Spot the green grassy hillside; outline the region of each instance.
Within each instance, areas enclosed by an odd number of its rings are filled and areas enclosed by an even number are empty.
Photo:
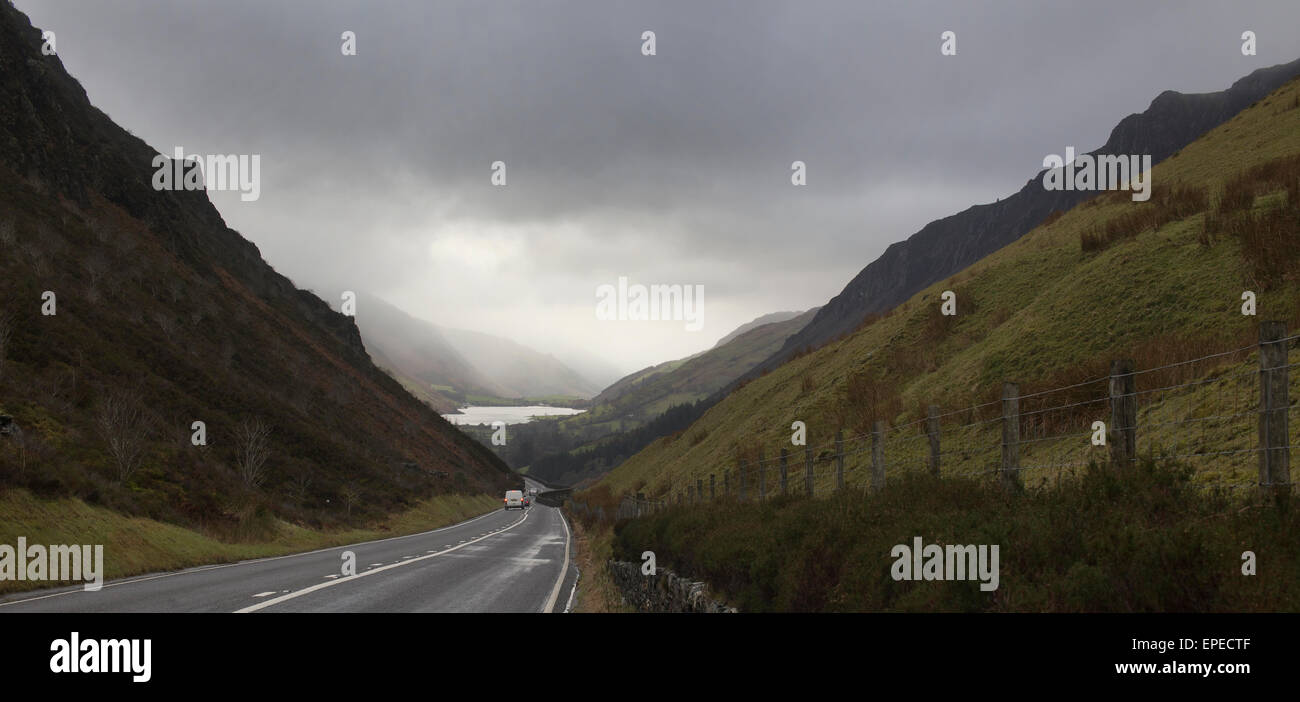
[[[565,484],[592,479],[644,446],[646,441],[675,432],[696,416],[695,403],[708,402],[711,395],[732,383],[782,346],[784,340],[808,322],[815,311],[810,310],[792,318],[757,326],[735,336],[726,343],[690,357],[661,364],[627,376],[592,400],[587,412],[562,419],[542,421],[520,426],[510,444],[498,451],[513,466],[527,469],[531,475]]]
[[[688,358],[667,362],[631,375],[615,384],[593,399],[591,411],[565,420],[566,425],[573,428],[611,424],[623,429],[630,428],[658,415],[670,407],[704,398],[728,384],[779,348],[786,338],[795,332],[811,318],[811,310],[784,321],[765,324],[749,330],[712,349]]]
[[[1297,272],[1300,268],[1300,82],[1293,81],[1153,169],[1154,195],[1148,203],[1132,202],[1128,192],[1105,193],[1043,223],[1021,239],[945,281],[924,290],[886,316],[869,320],[847,337],[799,357],[737,389],[680,435],[659,440],[605,476],[597,492],[612,496],[638,491],[660,496],[735,467],[738,455],[753,460],[761,447],[768,459],[790,443],[792,421],[803,421],[822,460],[837,429],[856,437],[882,419],[893,428],[887,465],[917,467],[923,450],[916,422],[930,403],[947,412],[998,400],[1002,381],[1019,381],[1022,395],[1082,383],[1079,387],[1022,401],[1022,412],[1073,405],[1048,414],[1022,450],[1022,465],[1076,467],[1104,454],[1089,447],[1087,431],[1092,419],[1106,419],[1105,380],[1111,358],[1133,358],[1139,370],[1254,344],[1260,319],[1287,320],[1293,332],[1300,324]],[[1239,482],[1255,476],[1254,425],[1250,409],[1258,360],[1248,347],[1242,352],[1140,376],[1139,449],[1198,454],[1241,449],[1241,453],[1192,460],[1198,482]],[[998,459],[997,422],[956,430],[998,414],[996,405],[944,417],[945,473],[988,470]],[[862,484],[870,454],[859,440],[847,460],[851,483]],[[946,318],[939,313],[940,294],[947,289],[957,294],[958,315]],[[1259,317],[1244,317],[1239,310],[1245,289],[1257,293]],[[1152,391],[1211,375],[1223,379],[1186,388]],[[1061,470],[1026,471],[1026,481],[1057,478]],[[831,473],[818,468],[823,490]],[[802,477],[802,454],[793,463]],[[1174,421],[1204,417],[1195,424]]]

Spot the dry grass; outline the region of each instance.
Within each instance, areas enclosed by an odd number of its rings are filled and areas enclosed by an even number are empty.
[[[578,567],[580,574],[573,611],[580,613],[628,613],[637,611],[625,602],[617,586],[613,581],[606,567],[606,563],[612,556],[613,528],[608,524],[583,525],[577,520],[571,520],[574,526]]]
[[[80,544],[90,542],[104,545],[106,579],[299,552],[424,531],[452,524],[500,508],[496,498],[487,496],[442,496],[423,501],[413,508],[365,528],[334,531],[314,530],[270,519],[260,541],[229,543],[200,532],[146,518],[126,516],[105,508],[89,505],[76,498],[42,499],[18,488],[0,492],[0,544],[14,544],[19,536],[26,537],[29,543],[56,544]],[[0,594],[44,587],[40,582],[0,580]]]

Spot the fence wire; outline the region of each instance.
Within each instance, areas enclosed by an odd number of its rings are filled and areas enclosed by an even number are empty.
[[[1157,366],[1026,393],[1015,398],[1011,420],[1003,416],[1007,403],[1001,399],[943,411],[888,427],[841,431],[839,436],[819,436],[807,446],[786,446],[783,464],[781,448],[761,447],[756,453],[743,453],[735,466],[714,470],[712,492],[708,474],[670,482],[644,504],[653,509],[719,498],[756,500],[786,494],[826,494],[842,488],[864,490],[905,473],[934,473],[936,460],[940,477],[995,478],[1009,459],[1017,477],[1027,488],[1048,487],[1110,458],[1114,440],[1131,432],[1136,455],[1187,462],[1196,469],[1196,487],[1231,495],[1263,487],[1294,489],[1293,481],[1262,480],[1261,418],[1267,410],[1261,404],[1260,346],[1254,345]],[[1300,445],[1300,375],[1292,371],[1300,362],[1300,334],[1273,343],[1287,344],[1284,363],[1268,370],[1286,374],[1290,403],[1270,410],[1287,416],[1286,439],[1269,451],[1290,453]],[[1137,419],[1133,426],[1114,426],[1114,405],[1123,401],[1131,402]],[[1008,445],[1003,434],[1013,428],[1013,441]],[[1134,390],[1122,390],[1128,380]]]

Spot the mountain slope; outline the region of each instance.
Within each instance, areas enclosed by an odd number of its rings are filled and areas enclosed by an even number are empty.
[[[953,274],[1023,236],[1055,211],[1066,211],[1091,196],[1086,191],[1047,191],[1042,187],[1041,172],[1016,193],[995,203],[973,206],[959,213],[930,223],[904,241],[893,244],[849,282],[841,293],[830,300],[810,323],[748,377],[754,377],[759,370],[775,368],[803,348],[816,348],[852,331],[871,315],[884,313],[926,287]],[[1219,93],[1185,95],[1169,90],[1156,97],[1146,111],[1126,117],[1115,126],[1105,144],[1091,154],[1150,154],[1153,163],[1160,163],[1187,144],[1228,119],[1300,73],[1300,59],[1286,64],[1256,70]]]
[[[497,395],[506,398],[565,396],[589,397],[599,391],[595,384],[584,378],[551,355],[542,353],[511,340],[475,331],[443,327],[441,332],[451,345],[465,358],[470,360],[483,376],[490,378],[500,389]]]
[[[414,395],[430,403],[441,413],[454,412],[464,394],[502,395],[506,389],[484,377],[448,340],[436,325],[413,317],[379,298],[358,292],[356,322],[366,347],[376,363],[399,379]],[[441,393],[435,386],[446,388]]]
[[[763,315],[740,326],[723,337],[715,344],[714,348],[723,346],[738,336],[756,328],[766,325],[786,321],[806,313],[796,311],[782,311]]]
[[[809,321],[817,313],[814,309],[800,313],[775,313],[778,317],[790,314],[783,319],[756,326],[751,322],[724,337],[728,342],[688,358],[664,363],[631,375],[603,391],[592,400],[592,407],[588,412],[567,420],[575,424],[589,425],[606,418],[616,417],[645,419],[659,414],[670,406],[702,399],[731,383],[755,365],[765,359],[789,337]]]
[[[454,412],[474,396],[506,399],[549,396],[590,397],[599,389],[553,357],[504,338],[477,332],[443,327],[414,317],[372,294],[358,293],[357,323],[367,348],[378,364],[399,379],[410,391],[445,413]]]
[[[809,445],[824,447],[841,428],[850,438],[868,431],[876,419],[898,428],[920,420],[929,403],[948,411],[988,403],[995,422],[1002,380],[1019,381],[1023,398],[1043,389],[1077,387],[1052,396],[1053,402],[1084,407],[1104,390],[1110,359],[1133,358],[1140,370],[1208,355],[1207,362],[1182,366],[1140,380],[1139,451],[1177,446],[1181,452],[1207,455],[1192,462],[1203,482],[1242,483],[1256,477],[1253,415],[1249,409],[1259,362],[1249,356],[1260,319],[1289,320],[1293,334],[1300,321],[1300,83],[1296,78],[1154,168],[1154,195],[1149,203],[1132,203],[1127,192],[1098,195],[946,280],[920,291],[890,313],[863,324],[858,330],[741,385],[678,436],[657,441],[606,475],[599,486],[615,495],[636,491],[658,496],[735,467],[738,455],[753,460],[761,447],[769,459],[790,445],[792,421],[807,422]],[[1060,415],[1063,423],[1042,440],[1022,448],[1023,465],[1098,458],[1086,441],[1094,410],[1081,409]],[[944,472],[985,471],[997,462],[997,424],[978,423],[987,416],[972,411],[943,421],[992,428],[982,435],[947,434]],[[870,441],[856,437],[846,467],[853,485],[861,485],[870,460]],[[939,314],[939,293],[947,288],[957,292],[958,316]],[[1259,317],[1241,315],[1242,290],[1257,292]],[[1218,368],[1229,379],[1178,388]],[[896,455],[885,460],[916,466],[922,458]],[[1027,480],[1043,480],[1056,472],[1027,473]],[[1202,414],[1210,417],[1185,426],[1178,421]],[[1242,419],[1232,420],[1234,403],[1241,402]],[[1292,349],[1291,364],[1300,361],[1300,349]],[[1242,353],[1213,356],[1235,348]]]
[[[151,184],[155,150],[96,110],[56,56],[41,55],[41,32],[6,2],[0,6],[0,312],[7,341],[0,355],[0,413],[12,415],[22,435],[0,437],[0,481],[50,495],[76,496],[123,512],[207,527],[224,522],[244,528],[273,516],[322,527],[386,514],[430,495],[451,492],[495,492],[509,481],[507,469],[496,457],[412,397],[370,361],[355,323],[274,271],[251,243],[227,227],[203,191],[155,191]],[[242,460],[240,429],[258,422],[270,428],[269,456],[261,467]],[[194,422],[204,422],[207,446],[193,445]],[[56,314],[41,313],[53,293]]]
[[[631,374],[594,398],[588,411],[572,417],[526,425],[515,432],[525,440],[503,451],[512,466],[529,466],[530,475],[565,485],[593,478],[645,446],[651,440],[680,429],[694,419],[704,407],[716,400],[715,395],[754,365],[770,355],[791,334],[800,329],[816,312],[815,308],[780,321],[749,328],[724,344],[684,359],[668,362]]]

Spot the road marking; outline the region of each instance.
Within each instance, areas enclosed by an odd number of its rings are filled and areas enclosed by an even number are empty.
[[[548,613],[552,612],[557,599],[568,568],[569,560],[570,534],[566,521],[561,511],[557,510],[555,513],[559,516],[566,533],[566,538],[564,550],[564,562],[560,574],[550,595],[548,602],[541,613]]]
[[[422,536],[460,527],[498,513],[495,508],[489,512],[459,523],[418,533],[361,542],[354,544],[327,547],[310,551],[221,564],[216,564],[177,571],[137,577],[106,583],[102,586],[101,590],[107,588],[214,570],[311,555],[330,551],[350,549],[359,546]],[[38,596],[0,602],[0,607],[51,598],[86,592],[80,585],[69,589]]]
[[[382,563],[372,563],[368,565],[371,567],[375,567],[383,565]]]
[[[251,596],[258,598],[265,597],[271,595],[276,594],[275,591],[265,591],[267,592],[258,593]]]
[[[578,571],[576,575],[574,584],[572,588],[565,608],[563,613],[569,613],[572,611],[573,601],[576,594],[576,588],[579,582],[580,576],[580,571],[576,567],[574,569]]]
[[[337,574],[330,574],[332,575],[327,575],[323,578],[330,579],[338,578],[340,576]]]
[[[433,558],[464,547],[468,544],[462,544],[440,552],[426,555],[406,561],[401,561],[346,577],[321,583],[237,610],[235,613],[250,613],[336,585],[402,566]],[[523,517],[503,531],[514,528],[526,521],[529,514],[525,513]],[[467,543],[473,543],[489,537],[485,536],[471,540]],[[566,569],[567,567],[567,542],[566,544]],[[565,527],[567,533],[567,523]]]

